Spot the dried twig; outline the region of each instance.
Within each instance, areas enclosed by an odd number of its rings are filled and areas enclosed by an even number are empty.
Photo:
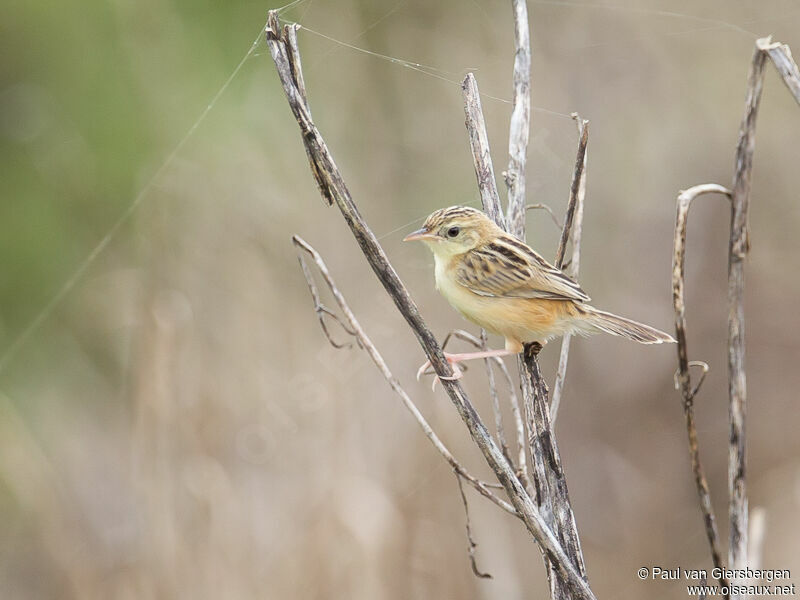
[[[759,50],[767,53],[792,94],[798,103],[800,103],[800,70],[792,57],[789,47],[785,44],[777,42],[772,43],[770,38],[762,38],[757,41],[757,46]]]
[[[525,211],[532,210],[544,210],[550,215],[551,219],[558,229],[560,230],[563,228],[563,224],[559,221],[552,209],[549,205],[542,203],[537,203],[533,204],[525,205]]]
[[[509,164],[504,176],[508,191],[508,201],[506,217],[508,232],[521,239],[525,240],[525,169],[530,126],[530,107],[531,85],[530,80],[531,59],[529,26],[526,0],[511,0],[514,17],[514,26],[515,54],[513,70],[513,101],[509,132]]]
[[[382,356],[363,329],[333,279],[323,259],[313,247],[296,234],[292,239],[294,245],[312,258],[345,318],[347,325],[336,317],[346,331],[356,338],[360,347],[365,349],[386,380],[418,423],[426,436],[459,476],[465,479],[481,494],[511,514],[519,516],[515,508],[507,502],[494,495],[488,488],[496,485],[482,482],[464,469],[435,433],[399,382],[392,374]],[[313,277],[301,253],[298,257],[311,294],[317,304],[319,296]],[[328,335],[329,340],[337,348],[343,347],[333,343]]]
[[[748,503],[746,491],[746,416],[745,331],[743,306],[744,286],[744,260],[749,249],[749,231],[748,216],[756,121],[763,84],[765,59],[770,58],[796,100],[800,103],[800,73],[787,45],[772,42],[769,37],[757,40],[748,78],[745,111],[740,128],[736,154],[736,164],[732,192],[732,214],[729,246],[728,289],[729,321],[728,333],[729,417],[730,421],[728,474],[730,534],[729,541],[729,566],[734,569],[747,568],[748,530]]]
[[[729,312],[728,335],[729,407],[729,450],[728,473],[729,495],[729,523],[730,527],[728,561],[731,569],[747,568],[748,504],[746,490],[746,442],[745,437],[746,393],[743,296],[744,292],[744,260],[749,248],[749,234],[748,215],[756,119],[763,85],[765,61],[768,55],[758,47],[766,40],[758,40],[748,76],[745,112],[741,123],[736,153],[736,164],[732,194],[732,214],[729,247],[728,274],[728,298]]]
[[[453,372],[433,334],[422,319],[419,310],[388,260],[377,239],[360,214],[332,158],[322,137],[311,119],[306,100],[298,88],[297,74],[301,71],[297,48],[289,49],[293,42],[287,31],[281,32],[276,13],[270,10],[266,32],[267,43],[289,104],[300,127],[303,141],[311,158],[312,171],[319,184],[322,195],[336,204],[376,275],[415,334],[438,375],[451,378]],[[574,598],[595,598],[587,583],[555,537],[486,428],[458,381],[443,378],[443,386],[490,467],[504,488],[512,504],[521,517],[527,528],[557,570]]]
[[[355,338],[360,343],[359,339],[355,332],[351,329],[331,310],[322,303],[317,289],[313,282],[313,278],[306,263],[300,255],[299,261],[308,285],[314,304],[314,310],[317,315],[322,330],[331,345],[338,349],[346,348],[352,345],[348,343],[339,343],[334,340],[328,328],[325,317],[331,318],[335,322],[347,333]]]
[[[475,556],[475,552],[477,545],[473,538],[467,498],[463,488],[462,479],[458,472],[456,472],[456,477],[465,513],[465,525],[468,543],[468,551],[472,570],[475,576],[482,578],[492,579],[492,575],[488,573],[483,573],[478,569]]]
[[[550,415],[547,386],[541,374],[536,356],[541,347],[537,344],[526,345],[523,361],[527,370],[527,376],[521,378],[524,403],[529,431],[529,446],[533,455],[534,479],[537,492],[537,500],[543,513],[548,516],[551,527],[557,532],[559,540],[573,563],[585,579],[586,573],[583,557],[564,473]],[[570,598],[569,592],[565,587],[563,581],[549,568],[551,591],[551,598]]]
[[[503,423],[502,412],[493,369],[492,368],[492,362],[487,357],[484,361],[491,396],[493,410],[495,417],[495,422],[497,437],[504,454],[511,465],[515,468],[515,472],[519,473],[520,470],[511,454],[505,435]],[[481,329],[480,338],[475,345],[479,349],[484,351],[488,350],[488,336],[485,329]],[[505,370],[505,364],[499,357],[495,357],[502,366]],[[513,384],[508,387],[513,395]],[[525,456],[523,451],[520,456]]]
[[[487,132],[477,82],[473,74],[468,73],[462,83],[462,88],[466,120],[465,124],[469,133],[470,143],[478,185],[484,211],[490,218],[502,228],[506,229],[506,222],[503,214],[494,174]]]
[[[673,250],[673,263],[672,280],[678,360],[679,367],[676,380],[682,395],[692,469],[714,567],[718,569],[724,568],[719,547],[717,526],[709,489],[700,458],[694,410],[694,399],[705,377],[708,367],[705,363],[688,360],[684,293],[685,285],[685,249],[688,213],[692,201],[701,194],[718,193],[730,197],[731,191],[717,184],[705,184],[693,187],[680,193],[677,202],[677,212]],[[692,388],[690,367],[694,365],[703,366],[702,374],[696,385]],[[725,581],[721,579],[720,584],[726,586]]]
[[[564,224],[556,253],[554,264],[557,268],[562,268],[566,251],[566,247],[570,236],[575,213],[583,177],[583,171],[586,163],[585,158],[588,139],[588,121],[583,120],[579,122],[579,143],[577,155],[575,163],[569,199]]]
[[[579,139],[578,155],[573,175],[573,179],[570,189],[570,199],[568,205],[574,204],[573,214],[572,253],[567,273],[572,279],[577,281],[579,272],[582,235],[582,223],[586,183],[586,167],[588,155],[587,150],[588,121],[581,118],[576,112],[571,115],[576,121]],[[564,386],[568,361],[571,338],[571,334],[567,333],[562,338],[559,360],[550,406],[550,417],[553,424],[557,417]],[[562,239],[565,231],[570,236],[565,222],[562,232]],[[580,161],[580,168],[578,168],[578,161]]]

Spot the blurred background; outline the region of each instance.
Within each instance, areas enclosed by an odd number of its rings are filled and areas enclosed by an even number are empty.
[[[424,355],[359,253],[339,214],[319,199],[294,122],[259,32],[274,2],[13,0],[0,7],[0,588],[2,598],[68,599],[231,598],[546,598],[545,572],[536,546],[521,524],[468,489],[479,567],[495,578],[481,581],[470,572],[461,502],[454,477],[362,351],[332,349],[321,332],[289,236],[298,233],[319,249],[368,333],[443,440],[475,474],[491,477],[445,393],[412,378]],[[570,2],[532,0],[533,116],[527,175],[529,202],[546,202],[563,215],[577,142],[572,110],[591,120],[581,282],[597,306],[672,331],[670,268],[676,194],[695,183],[729,183],[755,37],[771,34],[800,53],[800,6],[791,0]],[[478,202],[458,83],[469,69],[479,78],[498,175],[506,166],[513,41],[509,1],[302,0],[281,15],[309,28],[298,33],[312,109],[358,204],[438,336],[466,324],[433,289],[432,258],[424,247],[400,243],[434,208]],[[680,582],[640,582],[639,566],[712,568],[691,474],[679,395],[674,389],[675,347],[647,347],[600,336],[574,341],[557,431],[591,584],[599,598],[686,598]],[[769,64],[757,130],[746,297],[750,505],[766,514],[761,565],[800,573],[800,439],[797,435],[799,253],[798,153],[800,110]],[[726,258],[729,211],[725,199],[709,196],[695,203],[689,223],[687,290],[690,359],[707,360],[712,369],[697,402],[700,443],[723,538],[727,537]],[[559,233],[545,213],[528,216],[528,242],[552,260]],[[485,420],[492,421],[485,374],[473,367],[464,383]],[[360,48],[435,68],[431,75],[344,46],[311,31]],[[542,352],[543,369],[551,384],[558,354],[556,343]]]

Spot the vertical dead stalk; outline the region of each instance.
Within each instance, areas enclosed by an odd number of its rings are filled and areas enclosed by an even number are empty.
[[[566,272],[568,276],[577,281],[580,263],[580,253],[582,237],[582,221],[585,196],[588,134],[588,121],[581,118],[577,113],[572,113],[577,125],[579,138],[578,156],[573,174],[568,205],[567,217],[573,220],[572,245],[572,253],[568,268]],[[550,406],[550,417],[553,424],[557,417],[565,380],[571,339],[572,335],[568,333],[563,336],[562,340],[558,366]],[[569,233],[567,222],[562,229],[562,238]],[[573,204],[573,197],[574,201],[573,218],[569,214],[569,206]],[[566,239],[563,246],[565,253],[566,245]],[[560,263],[563,263],[563,252]],[[561,269],[562,264],[556,264]],[[559,250],[562,245],[559,241]]]
[[[746,490],[746,453],[745,424],[746,416],[745,329],[743,305],[744,285],[744,261],[749,248],[749,230],[748,217],[756,119],[763,86],[764,70],[767,54],[762,51],[757,44],[749,71],[745,111],[741,124],[736,152],[736,164],[732,195],[732,211],[729,248],[728,275],[728,304],[729,308],[728,331],[729,411],[729,456],[728,469],[730,534],[729,538],[728,559],[729,566],[734,569],[747,568],[747,554],[748,504]]]
[[[530,127],[531,77],[531,61],[530,38],[527,5],[526,0],[512,0],[514,23],[515,56],[513,70],[513,88],[512,111],[509,130],[509,164],[504,176],[508,191],[508,201],[506,217],[508,232],[523,240],[525,239],[525,188],[525,170]]]
[[[557,268],[561,269],[563,265],[567,244],[569,240],[576,211],[576,207],[578,206],[581,187],[586,161],[586,155],[588,139],[588,121],[583,120],[579,125],[579,144],[574,169],[565,219],[556,253],[554,264]]]
[[[566,480],[550,417],[547,386],[540,372],[536,354],[541,347],[535,344],[526,347],[524,361],[529,373],[523,379],[523,394],[529,397],[532,412],[531,419],[532,426],[529,431],[531,451],[534,455],[534,477],[538,500],[558,537],[560,542],[582,576],[586,578],[586,571],[574,516],[571,506]],[[564,586],[562,581],[552,573],[550,578],[551,598],[570,598],[569,592]]]
[[[468,131],[478,187],[480,192],[484,212],[496,223],[502,228],[506,230],[506,221],[503,215],[500,199],[495,179],[488,138],[477,81],[472,73],[468,73],[462,83],[462,88],[466,120],[465,124]]]
[[[688,214],[692,201],[702,194],[719,193],[730,197],[731,192],[722,186],[714,184],[697,185],[679,194],[677,204],[677,212],[673,250],[673,263],[672,280],[678,360],[678,372],[675,379],[681,391],[688,438],[691,464],[701,510],[703,515],[706,533],[711,552],[713,565],[720,569],[724,567],[719,547],[717,526],[709,489],[700,458],[694,411],[694,400],[709,368],[705,363],[688,360],[685,308],[685,250]],[[690,369],[693,365],[703,368],[699,381],[692,388]],[[727,585],[721,578],[721,585]]]
[[[468,545],[468,553],[472,570],[474,575],[479,578],[492,579],[492,574],[481,572],[478,568],[475,555],[477,545],[472,534],[472,529],[467,498],[463,488],[462,479],[458,472],[456,472],[456,477],[465,514],[465,523]]]

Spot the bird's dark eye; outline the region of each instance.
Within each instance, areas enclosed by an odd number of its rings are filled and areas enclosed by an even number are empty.
[[[453,238],[457,237],[460,231],[459,227],[454,226],[454,227],[449,228],[446,233],[447,237],[452,238]]]

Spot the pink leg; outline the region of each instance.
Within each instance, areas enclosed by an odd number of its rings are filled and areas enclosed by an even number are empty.
[[[454,364],[470,360],[483,358],[500,357],[518,353],[508,349],[500,349],[498,350],[493,350],[470,353],[444,354],[450,364]]]
[[[516,354],[515,350],[503,349],[498,350],[493,350],[468,353],[457,353],[453,354],[445,352],[445,357],[449,363],[454,367],[454,375],[451,377],[438,377],[447,380],[455,380],[461,378],[464,373],[458,368],[457,364],[468,360],[506,356]],[[431,366],[430,361],[426,361],[420,368],[417,373],[417,379],[418,381],[427,368]],[[434,386],[436,380],[434,378]]]

